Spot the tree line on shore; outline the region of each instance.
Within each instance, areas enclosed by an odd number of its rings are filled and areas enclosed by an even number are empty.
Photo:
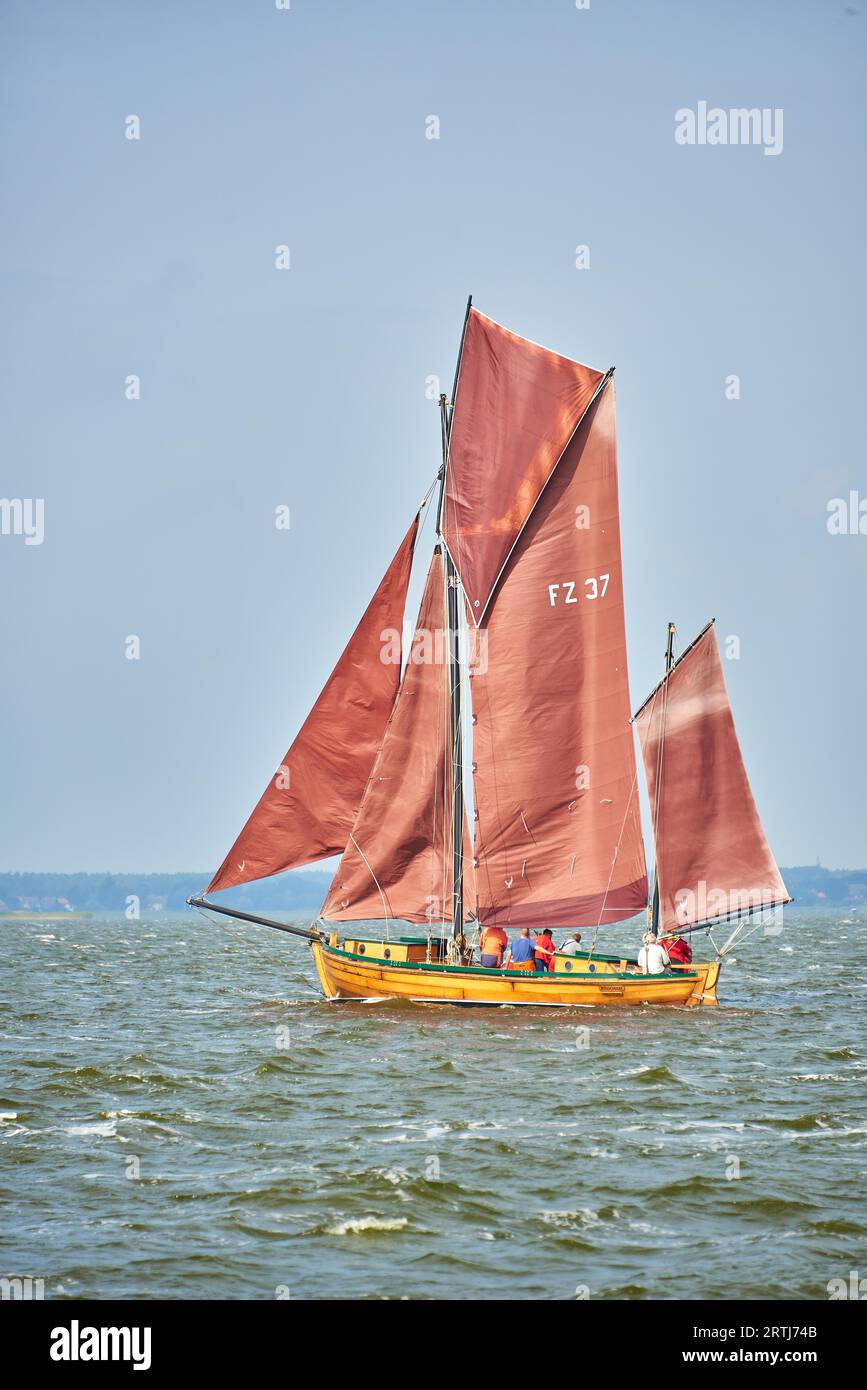
[[[122,914],[127,910],[129,899],[137,899],[142,911],[175,911],[185,909],[187,898],[201,894],[210,877],[208,873],[145,874],[87,873],[46,873],[0,873],[0,911],[54,912],[58,911],[111,912]],[[325,897],[332,875],[322,870],[289,872],[277,878],[243,886],[220,895],[218,902],[252,912],[279,911],[317,912]]]

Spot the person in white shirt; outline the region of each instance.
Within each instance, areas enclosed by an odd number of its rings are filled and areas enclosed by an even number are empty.
[[[581,934],[576,932],[572,937],[563,943],[563,945],[557,948],[558,954],[575,955],[580,951]]]
[[[657,938],[653,933],[648,931],[643,938],[643,945],[638,955],[638,969],[640,974],[656,975],[664,972],[666,966],[670,965],[670,959],[667,952],[663,946],[659,944]]]

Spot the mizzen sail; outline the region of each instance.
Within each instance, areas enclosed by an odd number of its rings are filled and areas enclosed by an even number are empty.
[[[476,625],[482,620],[503,567],[566,446],[603,379],[603,373],[559,355],[509,331],[474,309],[469,310],[459,364],[449,445],[442,524],[443,535],[467,596],[469,613]]]
[[[401,658],[385,639],[386,632],[401,632],[418,522],[416,516],[374,596],[304,724],[206,891],[212,892],[281,872],[341,852],[344,848],[397,693]]]
[[[647,887],[630,716],[619,530],[614,387],[611,381],[590,407],[526,523],[497,588],[481,635],[483,657],[472,677],[474,793],[476,813],[475,862],[479,921],[505,926],[546,925],[555,927],[604,924],[626,918],[646,907]]]
[[[660,930],[672,930],[791,901],[760,821],[742,757],[726,688],[715,631],[712,623],[683,655],[635,716],[651,805],[658,877]]]

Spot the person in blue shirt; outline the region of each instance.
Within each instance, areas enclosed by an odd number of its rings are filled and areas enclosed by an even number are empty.
[[[520,928],[520,934],[512,943],[504,958],[504,967],[510,969],[535,971],[535,953],[533,944],[530,939],[529,927]]]

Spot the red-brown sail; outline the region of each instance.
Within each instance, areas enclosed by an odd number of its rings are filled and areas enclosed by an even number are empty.
[[[467,320],[461,354],[451,430],[442,525],[444,538],[459,574],[474,622],[481,622],[502,568],[571,436],[602,380],[603,373],[550,351],[511,332],[472,308]]]
[[[302,728],[206,891],[213,892],[270,875],[341,852],[357,811],[398,689],[401,657],[383,639],[386,631],[401,632],[418,522],[415,518],[362,618]]]
[[[587,412],[527,523],[496,591],[482,639],[487,641],[477,673],[472,676],[478,917],[485,924],[567,926],[604,924],[625,918],[646,907],[647,885],[630,718],[619,533],[614,388],[611,382]]]
[[[451,815],[452,807],[448,658],[443,557],[438,550],[432,558],[407,665],[387,729],[341,862],[321,913],[328,920],[402,919],[411,922],[437,924],[452,919]]]
[[[653,816],[660,903],[660,930],[669,930],[791,901],[760,822],[741,754],[728,697],[715,632],[712,624],[686,652],[635,716]]]

